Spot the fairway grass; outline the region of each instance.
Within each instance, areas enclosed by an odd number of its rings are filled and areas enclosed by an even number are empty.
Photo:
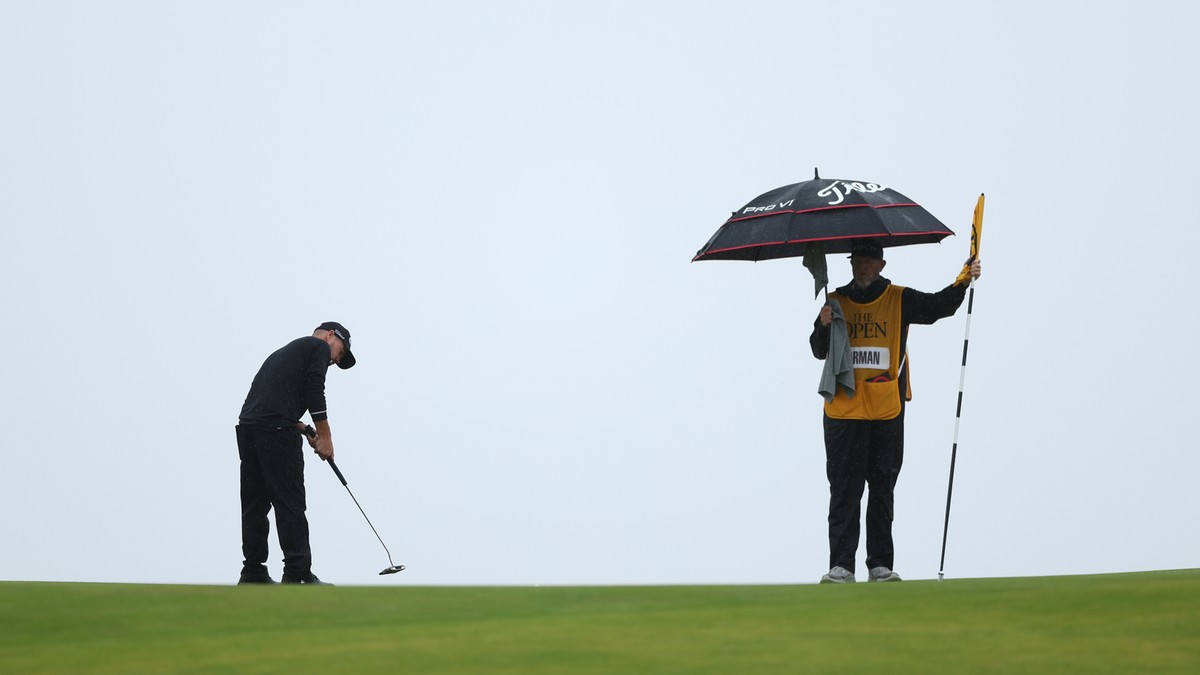
[[[1200,673],[1200,570],[1183,571],[1068,577],[931,581],[833,586],[527,587],[238,587],[0,582],[0,673],[607,673],[1124,673]]]

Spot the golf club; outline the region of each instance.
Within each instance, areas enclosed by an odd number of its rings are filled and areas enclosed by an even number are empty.
[[[390,553],[379,534],[349,488],[346,480],[341,472],[332,458],[326,460],[362,514],[385,550],[390,566],[379,573],[381,575],[388,575],[398,573],[406,568],[402,565],[396,565],[391,558]],[[316,430],[310,425],[305,425],[305,433],[311,438],[316,438]]]

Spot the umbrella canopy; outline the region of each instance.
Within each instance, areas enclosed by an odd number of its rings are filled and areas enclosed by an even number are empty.
[[[697,253],[692,260],[760,260],[811,255],[820,250],[826,253],[849,253],[855,239],[872,238],[885,247],[937,242],[954,233],[925,209],[901,193],[875,182],[819,178],[781,187],[763,194],[735,212]]]

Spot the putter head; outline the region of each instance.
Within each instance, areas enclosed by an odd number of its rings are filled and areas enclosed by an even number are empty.
[[[397,573],[404,570],[406,568],[402,565],[395,565],[385,569],[378,574],[381,575],[388,575]]]

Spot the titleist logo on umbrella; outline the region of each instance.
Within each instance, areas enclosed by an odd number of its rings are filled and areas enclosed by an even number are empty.
[[[873,183],[852,182],[844,181],[836,181],[816,192],[817,196],[824,198],[832,198],[826,203],[831,206],[840,204],[844,201],[846,196],[852,192],[871,193],[887,190],[886,186]],[[742,215],[785,209],[793,205],[796,200],[792,199],[784,202],[762,206],[747,206],[742,210]]]
[[[836,195],[835,199],[827,203],[831,205],[839,204],[845,199],[845,195],[851,192],[855,192],[872,193],[889,189],[887,187],[872,183],[849,182],[841,181],[836,182],[825,188],[817,192],[817,196],[824,197]],[[842,188],[845,188],[846,192],[842,193]]]

